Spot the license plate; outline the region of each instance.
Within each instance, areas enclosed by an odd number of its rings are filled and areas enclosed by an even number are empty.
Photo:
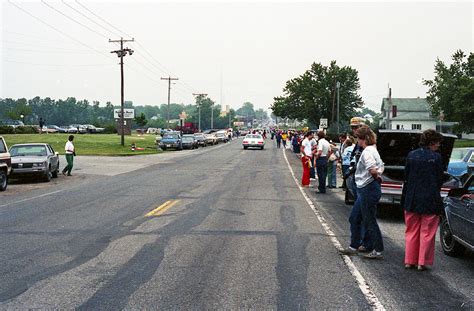
[[[166,147],[171,147],[171,145],[169,144],[167,144]]]

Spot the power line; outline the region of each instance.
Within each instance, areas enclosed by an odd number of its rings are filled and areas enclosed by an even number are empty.
[[[42,53],[50,53],[77,54],[85,54],[84,51],[67,50],[60,51],[62,50],[42,50],[26,49],[22,48],[8,47],[7,50],[8,51],[12,50],[17,51],[31,52]],[[87,53],[90,53],[88,50]]]
[[[98,23],[94,20],[78,10],[63,0],[62,1],[62,3],[70,8],[79,14],[92,22],[108,32],[116,36],[120,37],[120,35],[118,35],[112,31],[109,30],[109,29]]]
[[[66,37],[88,48],[105,57],[109,58],[109,55],[90,46],[86,44],[81,41],[76,39],[68,34],[59,29],[44,21],[40,18],[34,15],[20,6],[14,3],[10,0],[8,0],[8,4],[9,3],[26,14],[35,19],[41,23],[47,26]]]
[[[86,51],[88,52],[89,50],[83,50],[71,49],[56,47],[55,46],[41,45],[34,43],[23,42],[17,41],[4,40],[0,40],[2,43],[13,44],[17,44],[36,47],[46,48],[54,50],[73,51],[81,51],[85,52]]]
[[[100,33],[78,21],[71,17],[59,10],[50,5],[43,0],[41,0],[42,3],[53,10],[65,17],[69,19],[87,29],[92,32],[96,33],[96,34],[105,38],[108,39],[108,37]]]
[[[111,66],[114,64],[52,64],[36,63],[26,62],[10,60],[6,59],[2,59],[2,62],[14,63],[30,65],[42,66],[61,67],[88,67],[107,66]]]
[[[117,28],[113,25],[101,17],[96,14],[92,11],[82,4],[77,0],[75,0],[76,3],[92,14],[114,29],[125,35],[127,37],[134,37],[130,35],[129,35],[126,33]]]

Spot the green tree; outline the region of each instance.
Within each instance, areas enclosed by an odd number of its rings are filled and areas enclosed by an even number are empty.
[[[147,123],[148,122],[144,113],[142,111],[139,116],[138,114],[134,119],[135,123],[140,127],[144,127]]]
[[[313,63],[310,69],[298,77],[287,81],[283,91],[283,95],[274,98],[274,102],[271,107],[273,114],[278,117],[302,120],[307,119],[309,124],[313,126],[319,124],[320,118],[327,118],[331,120],[330,125],[334,125],[336,118],[336,83],[339,82],[340,106],[339,110],[340,116],[340,123],[345,124],[355,113],[356,109],[361,108],[363,104],[361,97],[358,93],[360,86],[357,70],[348,66],[340,67],[336,64],[336,61],[332,61],[329,66],[324,66],[319,63]]]
[[[424,80],[423,83],[429,87],[427,95],[427,100],[431,107],[433,115],[438,116],[442,111],[445,116],[446,121],[459,122],[455,129],[456,132],[474,132],[474,98],[474,54],[471,52],[468,56],[458,49],[452,56],[452,62],[449,66],[439,59],[436,60],[434,68],[435,76],[434,80]]]

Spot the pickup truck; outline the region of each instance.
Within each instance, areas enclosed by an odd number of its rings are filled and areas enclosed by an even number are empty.
[[[8,181],[8,176],[10,175],[11,171],[11,157],[9,151],[8,153],[8,148],[5,141],[3,137],[0,136],[0,191],[4,191],[7,189]]]
[[[382,182],[381,187],[382,195],[378,205],[400,207],[403,185],[405,164],[408,153],[413,150],[418,148],[422,131],[412,130],[379,130],[377,137],[377,148],[385,167],[382,177]],[[441,190],[441,195],[443,198],[447,196],[449,191],[460,186],[460,180],[448,174],[447,169],[456,136],[443,133],[443,139],[439,151],[442,157],[445,171],[445,180]],[[353,204],[354,198],[351,188],[345,192],[345,200],[346,204]],[[354,178],[353,174],[348,178]]]

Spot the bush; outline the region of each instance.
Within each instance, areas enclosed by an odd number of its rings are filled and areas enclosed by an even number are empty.
[[[14,128],[10,126],[2,125],[0,125],[0,134],[14,134]]]
[[[20,126],[16,127],[1,125],[0,128],[0,134],[31,134],[38,133],[38,130],[36,126]]]
[[[116,125],[113,122],[112,124],[109,124],[105,125],[105,129],[103,133],[108,134],[112,134],[117,133]]]

